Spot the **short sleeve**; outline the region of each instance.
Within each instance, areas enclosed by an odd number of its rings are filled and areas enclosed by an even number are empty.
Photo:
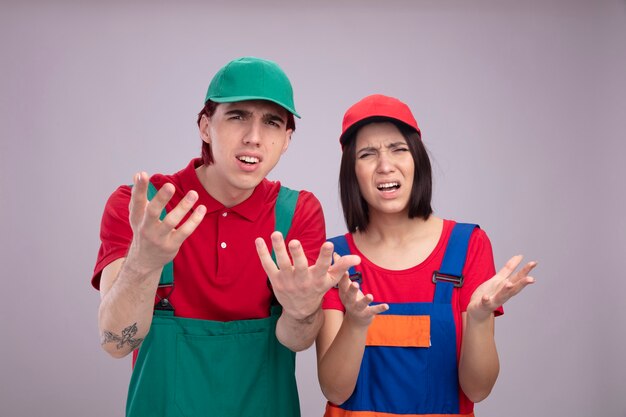
[[[129,247],[132,240],[132,231],[129,221],[129,208],[131,189],[129,186],[120,186],[117,190],[112,193],[105,206],[101,222],[100,235],[101,244],[99,250],[91,282],[94,288],[99,289],[101,272],[106,266],[115,260],[126,256]]]
[[[486,233],[482,229],[478,228],[473,231],[470,239],[466,263],[463,271],[464,279],[464,283],[460,292],[460,306],[461,312],[465,312],[472,296],[477,287],[495,275],[495,267],[491,243]],[[501,307],[494,312],[496,316],[503,314],[503,309]]]
[[[345,313],[345,308],[339,297],[339,290],[336,288],[331,288],[324,296],[322,306],[323,309],[332,309],[339,310]]]

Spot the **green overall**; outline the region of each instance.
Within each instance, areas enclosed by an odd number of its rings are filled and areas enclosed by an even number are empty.
[[[127,417],[161,416],[165,417],[192,416],[238,417],[257,416],[296,417],[300,415],[299,402],[295,378],[295,353],[280,344],[275,335],[275,328],[281,309],[278,305],[272,306],[271,314],[268,318],[223,322],[175,317],[166,298],[157,305],[149,332],[140,347],[130,382],[126,411]],[[299,192],[281,186],[275,208],[276,228],[286,236],[290,227]],[[173,263],[164,266],[159,286],[171,286],[173,282]],[[157,191],[150,183],[148,198],[152,198]],[[161,218],[166,214],[164,209]]]

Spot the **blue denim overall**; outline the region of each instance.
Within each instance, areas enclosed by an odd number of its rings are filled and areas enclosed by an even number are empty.
[[[465,264],[469,239],[476,225],[457,223],[452,230],[440,269],[433,272],[433,281],[436,286],[433,302],[389,303],[389,309],[376,317],[368,330],[368,337],[355,389],[349,399],[340,406],[328,405],[325,416],[331,417],[434,416],[459,416],[459,391],[456,343],[456,330],[451,301],[454,286],[460,287],[463,281],[462,272]],[[345,236],[339,236],[329,240],[335,244],[335,251],[341,255],[350,253]]]

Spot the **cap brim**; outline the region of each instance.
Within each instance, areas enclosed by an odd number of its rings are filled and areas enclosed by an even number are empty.
[[[275,100],[264,97],[254,96],[232,96],[228,97],[208,97],[206,101],[210,100],[219,103],[227,103],[244,101],[255,100],[260,100],[269,101],[274,103],[282,107],[297,118],[301,119],[301,117],[295,110],[280,102]]]
[[[345,139],[351,135],[357,130],[361,128],[364,125],[369,123],[384,122],[388,122],[400,124],[414,130],[421,135],[421,132],[414,127],[406,123],[399,119],[388,116],[381,116],[377,115],[364,118],[352,124],[340,137],[340,144],[345,147]]]

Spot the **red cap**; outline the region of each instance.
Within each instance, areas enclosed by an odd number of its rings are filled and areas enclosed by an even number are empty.
[[[345,146],[344,140],[348,135],[368,121],[383,121],[386,119],[392,119],[400,122],[408,126],[421,135],[421,133],[416,121],[410,109],[406,104],[395,98],[378,94],[374,94],[364,98],[349,108],[344,115],[342,126],[342,133],[340,139],[341,147]]]

